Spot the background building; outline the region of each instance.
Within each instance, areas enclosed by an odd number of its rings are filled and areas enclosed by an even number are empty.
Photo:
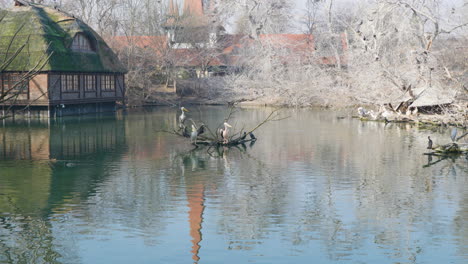
[[[0,85],[2,94],[0,101],[3,111],[9,110],[13,113],[19,109],[27,109],[26,113],[47,117],[88,113],[114,110],[117,102],[123,102],[125,94],[125,68],[114,53],[97,33],[79,19],[56,8],[17,0],[13,8],[0,11]]]

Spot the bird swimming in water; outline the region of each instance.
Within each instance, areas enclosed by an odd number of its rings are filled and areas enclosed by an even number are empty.
[[[428,144],[427,149],[432,149],[433,143],[433,142],[430,137],[429,135],[428,137]]]
[[[233,127],[232,126],[226,122],[224,122],[224,129],[220,129],[219,132],[221,136],[223,139],[223,143],[226,144],[229,142],[228,135],[229,137],[229,128]]]
[[[182,113],[181,114],[179,117],[179,126],[180,128],[184,128],[185,127],[184,123],[186,119],[185,111],[186,112],[190,112],[184,107],[182,107],[180,108]]]

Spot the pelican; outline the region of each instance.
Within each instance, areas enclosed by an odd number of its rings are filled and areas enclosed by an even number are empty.
[[[220,129],[219,132],[223,139],[223,144],[227,144],[229,141],[228,137],[229,129],[227,128],[232,128],[232,126],[226,122],[224,122],[224,129]]]
[[[452,129],[451,136],[452,142],[455,142],[456,141],[457,133],[457,129],[456,127]]]
[[[201,125],[200,128],[197,129],[193,123],[192,126],[192,131],[190,135],[191,142],[195,144],[196,146],[197,142],[197,137],[200,135],[204,133],[204,125]]]
[[[371,119],[376,120],[378,116],[379,115],[375,114],[373,110],[369,110],[371,111],[368,111],[368,115],[369,115]]]
[[[179,126],[180,128],[184,128],[185,126],[184,127],[184,123],[186,119],[185,111],[186,112],[190,112],[184,107],[179,108],[181,109],[181,115],[179,117]]]
[[[429,135],[428,138],[428,145],[427,149],[432,149],[433,142],[430,137]]]
[[[360,107],[356,110],[358,110],[359,117],[363,118],[370,117],[370,118],[375,120],[376,118],[377,120],[377,114],[373,113],[375,112],[371,110],[366,110],[365,108],[361,107]]]
[[[385,106],[382,105],[379,110],[379,112],[380,116],[384,118],[384,120],[390,118],[392,116],[392,112],[386,109]]]
[[[363,107],[359,107],[357,110],[360,117],[362,118],[367,116],[368,115],[368,111],[364,108]]]

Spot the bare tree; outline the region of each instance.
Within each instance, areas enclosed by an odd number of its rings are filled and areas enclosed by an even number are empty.
[[[305,4],[305,7],[303,16],[300,22],[302,23],[304,33],[309,35],[313,35],[316,31],[318,21],[318,14],[320,6],[320,0],[307,0]]]
[[[454,14],[443,14],[439,6],[439,1],[426,1],[414,0],[412,1],[378,1],[374,4],[358,12],[352,25],[348,27],[353,36],[354,41],[351,59],[351,68],[353,72],[354,85],[364,87],[369,86],[361,81],[366,78],[370,84],[380,82],[383,86],[396,88],[414,97],[414,88],[431,86],[437,77],[433,74],[439,65],[432,49],[433,44],[442,37],[466,26],[466,22],[451,20]],[[366,68],[371,69],[371,78],[362,76],[370,73],[362,70]]]
[[[240,14],[240,18],[244,20],[246,31],[248,31],[251,38],[257,39],[260,34],[269,33],[279,33],[284,32],[290,28],[291,17],[291,9],[293,5],[291,0],[277,0],[255,1],[250,1],[246,0],[242,1],[232,0],[218,0],[215,4],[220,14],[221,19],[227,22],[230,18]]]
[[[25,42],[13,49],[13,44],[18,38],[18,33],[22,30],[23,26],[20,26],[13,36],[5,46],[9,48],[3,51],[0,60],[0,103],[3,107],[3,112],[0,119],[4,119],[9,117],[9,113],[18,100],[26,100],[27,102],[25,109],[34,101],[28,101],[28,96],[24,96],[27,92],[28,82],[42,70],[52,54],[42,56],[37,60],[33,66],[25,68],[25,70],[19,73],[12,73],[8,71],[10,66],[11,65],[17,63],[18,56],[28,48],[29,37],[27,37]]]

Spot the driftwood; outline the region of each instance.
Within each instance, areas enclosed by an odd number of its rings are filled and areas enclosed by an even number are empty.
[[[462,154],[467,153],[468,155],[468,144],[458,143],[453,142],[453,143],[446,144],[433,147],[432,150],[435,151],[429,154]]]
[[[199,122],[200,126],[197,126],[196,122],[190,118],[186,119],[191,122],[193,126],[197,129],[203,126],[206,131],[202,134],[197,136],[197,138],[194,142],[190,142],[196,147],[202,146],[219,147],[223,146],[230,147],[241,145],[248,143],[253,143],[258,139],[253,133],[263,125],[269,122],[282,120],[289,117],[281,117],[278,109],[273,110],[265,119],[250,130],[246,130],[242,129],[238,131],[231,130],[229,138],[226,143],[224,138],[220,135],[219,130],[225,122],[228,122],[232,118],[236,111],[234,107],[231,107],[229,113],[222,122],[214,131],[204,124],[204,122]],[[184,125],[170,130],[159,130],[155,132],[163,132],[186,138],[191,138],[191,129]]]
[[[418,113],[417,109],[403,113],[382,106],[378,111],[368,110],[362,107],[357,108],[357,115],[352,115],[353,118],[358,118],[362,121],[373,121],[389,123],[405,123],[416,124],[422,127],[445,126],[452,126],[464,128],[468,127],[467,117],[467,113],[462,111],[451,112],[447,112],[444,114],[439,114],[435,115]],[[458,105],[452,104],[454,107]]]
[[[468,144],[464,143],[459,143],[453,142],[451,143],[442,145],[438,145],[428,149],[432,150],[432,152],[427,152],[422,154],[428,156],[428,162],[425,166],[424,164],[423,167],[429,167],[438,163],[444,160],[449,159],[453,161],[458,158],[466,155],[468,160]],[[439,158],[435,161],[433,161],[433,157]],[[462,137],[466,135],[465,133]]]

